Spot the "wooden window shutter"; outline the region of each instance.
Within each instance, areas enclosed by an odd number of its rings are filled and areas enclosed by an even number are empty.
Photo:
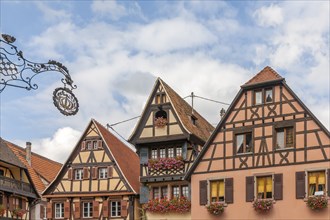
[[[299,172],[296,172],[296,199],[304,199],[305,197],[305,172],[303,171]]]
[[[103,206],[102,210],[103,214],[103,217],[108,217],[109,215],[109,201],[107,200],[105,201],[103,201]]]
[[[26,210],[26,200],[24,199],[22,199],[22,209],[25,210]]]
[[[81,144],[81,149],[82,151],[86,150],[86,141],[82,141]]]
[[[80,217],[80,202],[76,202],[74,203],[75,207],[74,214],[74,218],[75,218],[79,219]]]
[[[127,217],[128,213],[127,206],[128,203],[127,200],[121,200],[121,216],[123,217]]]
[[[93,201],[93,218],[98,218],[99,216],[99,202],[97,201]]]
[[[40,205],[40,218],[43,219],[44,219],[45,215],[43,214],[45,213],[44,210],[44,206],[42,205]]]
[[[254,201],[254,176],[247,176],[246,179],[246,202],[250,202]]]
[[[328,197],[330,197],[330,169],[328,169],[327,172],[327,185],[328,193]]]
[[[64,218],[70,218],[70,202],[64,202]]]
[[[149,190],[148,186],[142,185],[140,187],[140,204],[143,204],[148,203],[149,199]]]
[[[12,211],[13,209],[13,197],[9,197],[9,211]]]
[[[103,145],[102,147],[103,144],[102,140],[98,140],[97,143],[99,149],[103,149]]]
[[[113,176],[113,166],[108,166],[108,178],[112,178]]]
[[[47,204],[47,219],[52,219],[53,216],[52,211],[53,211],[52,207],[52,203],[50,202],[49,202]]]
[[[72,168],[69,168],[67,172],[68,172],[68,180],[72,180]]]
[[[200,194],[200,205],[206,205],[207,203],[207,182],[208,181],[204,180],[199,182]]]
[[[274,199],[277,200],[282,200],[283,198],[283,174],[274,174]]]
[[[97,179],[98,175],[98,167],[93,167],[92,170],[92,179]]]
[[[233,203],[233,178],[226,178],[225,181],[225,202],[229,204],[232,203]]]
[[[88,173],[89,175],[88,167],[84,167],[83,170],[83,179],[88,179],[89,177]]]

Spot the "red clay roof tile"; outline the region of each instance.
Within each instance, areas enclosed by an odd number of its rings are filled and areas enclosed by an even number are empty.
[[[244,85],[244,86],[249,85],[261,83],[265,82],[270,81],[282,79],[284,78],[281,76],[274,70],[271,67],[267,66],[257,74],[247,82]]]

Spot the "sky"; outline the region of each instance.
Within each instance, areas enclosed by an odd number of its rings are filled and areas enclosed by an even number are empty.
[[[30,1],[0,0],[1,33],[12,35],[16,38],[15,44],[28,60],[41,63],[56,59],[67,67],[77,87],[73,92],[79,101],[79,112],[73,116],[64,116],[53,105],[52,94],[55,89],[62,86],[61,80],[62,75],[55,72],[47,72],[35,77],[34,83],[38,84],[39,89],[29,91],[8,86],[0,95],[0,137],[24,147],[26,141],[32,142],[32,151],[60,162],[65,161],[81,136],[92,118],[104,125],[120,122],[140,115],[157,78],[160,77],[180,95],[186,98],[192,91],[196,95],[227,103],[231,103],[241,86],[266,66],[270,66],[282,76],[290,87],[328,130],[330,126],[330,86],[329,51],[330,1],[140,1]],[[229,106],[199,99],[194,99],[194,108],[215,126],[220,121],[219,110]],[[137,123],[137,119],[112,127],[127,140]]]

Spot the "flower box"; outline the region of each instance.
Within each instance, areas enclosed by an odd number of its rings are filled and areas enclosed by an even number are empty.
[[[267,199],[258,199],[253,202],[253,207],[255,210],[255,211],[263,213],[267,212],[271,210],[273,206],[273,200]]]
[[[213,214],[211,215],[215,215],[217,216],[223,213],[224,211],[225,204],[223,203],[218,202],[214,202],[210,204],[205,206],[209,213]]]
[[[19,208],[17,208],[12,211],[12,216],[18,218],[22,218],[26,212],[27,211]]]
[[[159,128],[162,128],[166,126],[167,124],[167,119],[162,117],[157,117],[156,119],[155,117],[154,124],[155,126]]]
[[[176,213],[183,214],[189,212],[191,207],[191,203],[186,197],[183,197],[179,198],[175,198],[168,200],[167,198],[159,199],[155,199],[149,200],[149,202],[143,205],[143,209],[150,212],[155,213]]]
[[[182,169],[184,166],[184,162],[182,157],[178,157],[174,158],[166,158],[154,159],[150,159],[148,162],[148,168],[152,170],[167,170],[176,169],[174,170]]]
[[[320,210],[324,208],[327,208],[328,206],[328,201],[327,197],[323,196],[312,196],[307,199],[307,206],[313,210]]]

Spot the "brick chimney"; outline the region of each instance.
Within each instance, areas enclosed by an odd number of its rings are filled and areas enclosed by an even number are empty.
[[[31,144],[32,146],[31,142],[26,142],[26,159],[30,166],[31,166]]]

